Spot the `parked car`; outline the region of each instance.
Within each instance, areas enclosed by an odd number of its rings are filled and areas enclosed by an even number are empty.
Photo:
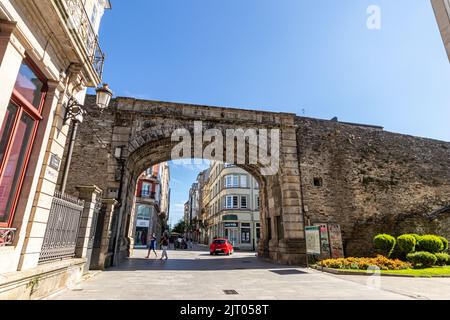
[[[216,255],[222,253],[228,255],[234,254],[234,250],[233,246],[228,239],[222,238],[216,238],[218,239],[214,239],[210,246],[210,255]]]

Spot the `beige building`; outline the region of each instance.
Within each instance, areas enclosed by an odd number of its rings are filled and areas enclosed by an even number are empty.
[[[159,238],[163,232],[167,230],[167,223],[169,214],[170,192],[169,184],[170,180],[170,173],[168,163],[162,163],[146,170],[140,177],[138,181],[138,185],[136,191],[136,201],[135,210],[136,212],[133,229],[134,233],[134,248],[146,247],[153,233]]]
[[[209,171],[209,178],[202,191],[204,200],[203,203],[204,208],[202,218],[205,219],[207,242],[211,242],[214,237],[226,237],[232,242],[235,248],[243,250],[256,250],[259,241],[261,237],[260,230],[261,229],[259,208],[259,187],[257,181],[246,171],[236,166],[224,164],[217,162],[212,162]]]
[[[97,87],[101,84],[104,58],[97,36],[104,11],[112,7],[108,0],[14,0],[0,0],[0,168],[0,298],[28,298],[34,296],[42,296],[68,283],[79,279],[86,263],[87,242],[90,225],[71,217],[71,225],[83,228],[79,235],[73,234],[69,249],[44,241],[50,219],[56,223],[62,217],[52,218],[51,208],[60,205],[82,215],[84,205],[90,205],[90,201],[83,202],[78,199],[59,193],[57,187],[58,178],[64,170],[62,160],[71,121],[66,106],[73,101],[83,104],[87,87]],[[79,189],[80,199],[90,193],[92,202],[96,188]],[[78,114],[76,120],[82,120],[83,114]]]
[[[450,0],[431,0],[431,1],[436,17],[446,50],[450,60]]]

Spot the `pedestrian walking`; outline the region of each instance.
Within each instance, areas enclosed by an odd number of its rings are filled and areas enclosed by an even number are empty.
[[[169,242],[166,236],[167,235],[163,235],[163,236],[160,243],[162,251],[162,254],[160,260],[163,260],[164,256],[166,261],[167,260],[168,260],[167,250],[168,248],[168,242]]]
[[[158,256],[156,250],[156,244],[157,242],[156,235],[157,234],[153,233],[151,239],[150,238],[150,243],[148,247],[149,247],[148,254],[146,258],[149,258],[150,255],[153,250],[156,259]]]

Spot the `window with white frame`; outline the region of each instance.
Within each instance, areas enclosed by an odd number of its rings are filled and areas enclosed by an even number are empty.
[[[225,207],[227,209],[235,209],[239,208],[239,197],[237,196],[226,196]]]
[[[233,176],[231,175],[229,175],[225,177],[225,187],[227,188],[231,188],[233,184]]]
[[[244,209],[248,208],[248,203],[247,198],[248,200],[247,196],[241,196],[241,208]]]
[[[238,175],[234,175],[233,178],[233,187],[237,188],[238,186],[239,188],[239,177]]]
[[[248,186],[248,182],[247,175],[241,175],[241,187],[243,188],[247,188]]]

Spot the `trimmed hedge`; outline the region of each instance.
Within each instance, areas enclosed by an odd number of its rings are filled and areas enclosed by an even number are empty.
[[[449,242],[446,238],[439,236],[439,237],[443,243],[444,247],[442,251],[445,252],[448,250],[449,246]]]
[[[440,266],[444,266],[449,264],[450,260],[450,255],[446,253],[436,253],[435,255],[437,259],[437,260],[436,264]]]
[[[417,243],[416,238],[412,235],[404,234],[406,235],[402,235],[397,238],[397,242],[398,246],[400,249],[404,254],[408,254],[415,251],[416,243]]]
[[[411,253],[407,255],[407,260],[411,262],[412,262],[415,267],[423,267],[421,268],[431,267],[436,264],[437,260],[437,256],[432,253],[423,251],[421,251],[417,252]]]
[[[416,240],[416,245],[419,240],[421,236],[418,234],[412,233],[414,234],[409,234],[407,235],[413,236]]]
[[[441,252],[444,250],[444,244],[442,240],[441,240],[439,236],[431,235],[425,235],[420,237],[417,246],[417,250],[420,251],[424,251],[432,253],[436,253]]]
[[[381,252],[381,253],[387,257],[390,257],[395,247],[396,243],[396,239],[390,235],[386,234],[380,234],[376,236],[375,236],[373,241],[374,243],[375,248]]]

